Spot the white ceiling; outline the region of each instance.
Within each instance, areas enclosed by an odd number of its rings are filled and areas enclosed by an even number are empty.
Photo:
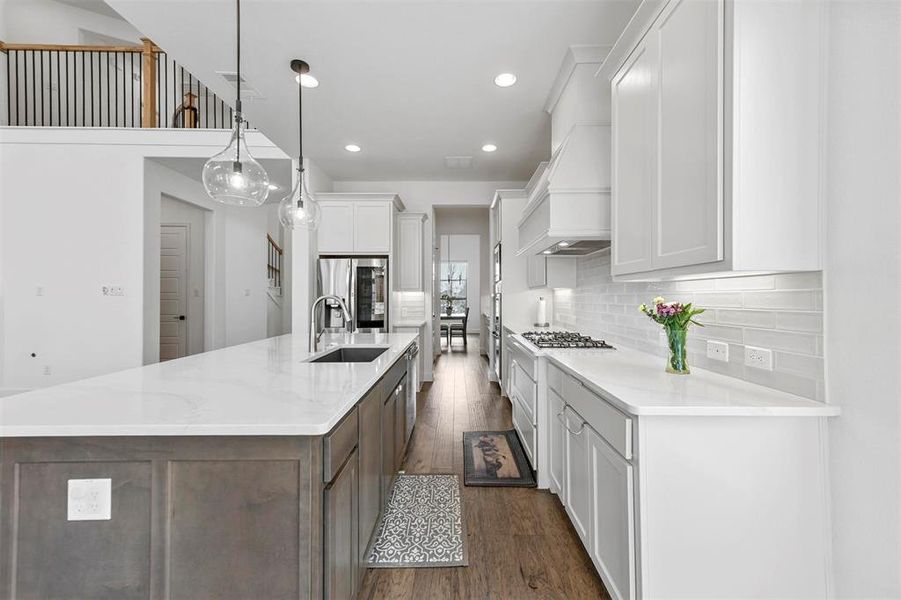
[[[526,180],[540,161],[548,159],[550,118],[542,109],[568,45],[613,44],[633,12],[638,0],[303,0],[243,0],[242,5],[242,69],[248,83],[260,91],[264,98],[244,102],[248,119],[291,156],[297,153],[297,88],[288,62],[293,58],[306,59],[322,84],[315,90],[304,90],[304,153],[336,180]],[[230,0],[107,0],[113,8],[219,94],[231,97],[234,90],[215,71],[234,71],[234,2]],[[444,156],[470,155],[475,159],[471,170],[450,170],[445,167]],[[504,89],[493,84],[495,74],[512,71],[519,79],[515,86]],[[342,148],[353,141],[364,151],[353,155]],[[500,148],[491,155],[479,150],[488,141]]]

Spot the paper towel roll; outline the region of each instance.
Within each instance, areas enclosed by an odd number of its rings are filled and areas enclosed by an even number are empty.
[[[546,312],[546,302],[543,297],[539,297],[538,299],[537,316],[536,325],[542,326],[547,323]]]

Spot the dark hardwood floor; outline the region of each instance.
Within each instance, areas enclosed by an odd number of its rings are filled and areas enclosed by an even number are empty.
[[[371,569],[366,573],[360,596],[365,599],[410,599],[479,598],[502,599],[537,598],[609,598],[557,497],[545,490],[521,488],[463,487],[464,509],[468,539],[469,567],[450,568]],[[463,431],[512,429],[510,402],[501,396],[499,386],[487,380],[487,360],[478,354],[478,337],[470,337],[466,352],[457,340],[451,352],[444,351],[436,363],[433,384],[424,386],[419,395],[417,420],[405,463],[405,471],[411,473],[457,473],[463,479]]]

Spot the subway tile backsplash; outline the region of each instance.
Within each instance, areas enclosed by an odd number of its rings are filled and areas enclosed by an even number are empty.
[[[662,328],[638,311],[637,306],[659,295],[670,301],[692,302],[707,311],[698,317],[705,327],[691,327],[688,344],[690,366],[699,367],[812,399],[824,401],[823,366],[823,298],[821,273],[797,273],[671,282],[634,283],[613,282],[610,275],[610,258],[607,252],[578,258],[577,288],[554,291],[554,321],[561,326],[604,339],[613,344],[666,356],[668,351]],[[764,371],[743,365],[745,344],[772,349],[774,357],[774,371]],[[724,341],[730,345],[728,364],[706,358],[706,340]]]

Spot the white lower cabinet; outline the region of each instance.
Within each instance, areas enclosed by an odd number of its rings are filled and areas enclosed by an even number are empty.
[[[565,452],[566,430],[563,424],[563,414],[564,402],[556,392],[548,387],[547,394],[549,413],[548,421],[549,425],[549,455],[548,468],[551,491],[557,493],[562,503],[567,504],[565,492]]]
[[[590,459],[591,501],[591,540],[588,549],[592,561],[599,572],[611,597],[617,599],[635,598],[635,536],[633,466],[607,444],[594,429],[586,426]]]
[[[523,449],[530,464],[533,469],[537,469],[536,452],[536,430],[522,400],[514,389],[511,396],[512,410],[512,418],[514,426],[519,436]]]
[[[586,548],[590,547],[590,530],[592,507],[592,487],[589,475],[590,471],[590,458],[588,438],[588,428],[583,418],[567,406],[563,416],[566,430],[565,451],[565,483],[567,503],[565,507],[574,527]]]
[[[827,504],[825,417],[713,414],[629,415],[607,400],[590,384],[549,363],[545,385],[548,427],[538,431],[547,437],[549,488],[557,492],[574,527],[612,599],[625,600],[640,598],[828,598],[830,543]]]

